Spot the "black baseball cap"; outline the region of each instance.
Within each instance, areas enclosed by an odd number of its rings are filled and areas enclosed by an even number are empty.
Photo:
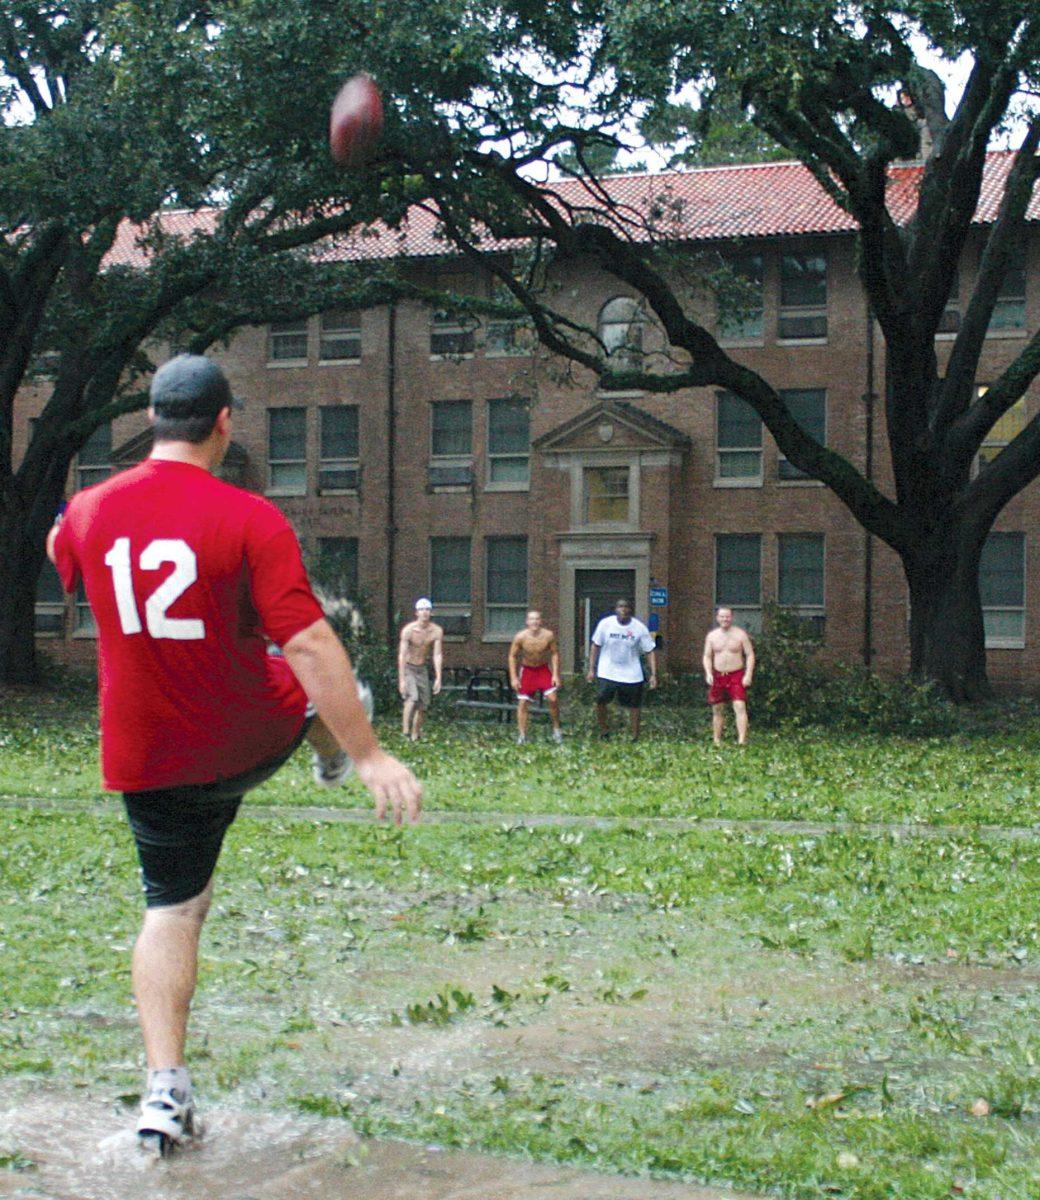
[[[230,386],[220,367],[210,359],[199,355],[181,354],[165,363],[154,375],[150,387],[150,402],[157,416],[169,419],[180,419],[198,417],[215,417],[225,407],[240,408],[241,404],[232,397]]]

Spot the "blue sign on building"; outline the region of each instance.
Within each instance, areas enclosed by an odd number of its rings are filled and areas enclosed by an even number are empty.
[[[654,586],[650,588],[650,606],[654,608],[668,607],[668,588],[663,586]]]

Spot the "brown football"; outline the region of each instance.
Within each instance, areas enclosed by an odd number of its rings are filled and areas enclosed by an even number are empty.
[[[336,164],[345,167],[358,167],[369,159],[382,133],[384,117],[380,93],[372,77],[362,72],[346,81],[334,100],[330,115],[329,137],[331,157]]]

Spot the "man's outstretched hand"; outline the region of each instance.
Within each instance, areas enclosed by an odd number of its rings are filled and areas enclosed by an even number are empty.
[[[354,763],[358,777],[374,796],[377,819],[384,820],[390,810],[396,824],[401,825],[406,814],[412,824],[419,820],[422,807],[422,786],[408,767],[381,749],[377,749],[362,760]]]

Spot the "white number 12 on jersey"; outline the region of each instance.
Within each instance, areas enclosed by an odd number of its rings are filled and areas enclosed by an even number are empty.
[[[142,570],[156,570],[164,563],[174,563],[175,569],[167,578],[145,601],[145,617],[149,634],[155,639],[198,640],[205,638],[204,621],[193,618],[171,618],[166,615],[169,608],[198,579],[196,554],[182,539],[155,539],[141,552],[139,564]],[[104,562],[111,570],[119,618],[123,633],[129,635],[143,632],[133,588],[130,539],[122,537],[117,539],[105,556]]]

